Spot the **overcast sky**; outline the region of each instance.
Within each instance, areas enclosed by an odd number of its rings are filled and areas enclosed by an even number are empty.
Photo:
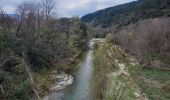
[[[76,16],[80,16],[80,17],[88,13],[89,13],[105,8],[110,7],[124,3],[130,2],[132,1],[136,1],[134,0],[55,0],[56,4],[55,11],[53,12],[56,12],[59,17],[67,17]],[[21,4],[23,2],[28,1],[32,1],[30,0],[3,0],[3,9],[4,8],[6,12],[10,14],[15,13],[15,9],[17,5]],[[39,0],[33,0],[34,2]],[[2,0],[0,0],[1,2]]]

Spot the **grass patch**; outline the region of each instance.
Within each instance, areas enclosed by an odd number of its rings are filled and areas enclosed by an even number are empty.
[[[159,83],[164,83],[168,80],[170,80],[170,71],[162,71],[154,69],[143,69],[143,72],[146,78],[151,79],[149,80],[153,80],[156,81],[154,80],[161,82]]]
[[[131,74],[132,76],[136,76],[137,77],[133,77],[140,88],[143,94],[144,93],[145,93],[148,99],[151,100],[169,100],[170,98],[170,71],[163,71],[149,68],[149,69],[146,68],[142,69],[142,66],[135,66],[132,68],[131,66]]]
[[[144,84],[140,84],[141,87],[145,89],[144,91],[150,100],[169,100],[170,98],[170,71],[163,71],[152,69],[146,69],[142,70],[142,71],[144,75],[145,79],[143,83]]]

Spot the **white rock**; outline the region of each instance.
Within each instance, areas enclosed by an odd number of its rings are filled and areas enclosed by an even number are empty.
[[[140,97],[140,94],[136,92],[133,94],[137,97]]]
[[[70,75],[68,81],[67,79],[67,84],[70,85],[73,83],[73,77],[71,76]]]
[[[73,83],[73,79],[74,79],[71,75],[65,74],[60,74],[55,76],[57,82],[56,82],[54,86],[53,86],[48,90],[53,91],[57,91],[65,88]]]
[[[125,68],[125,64],[118,63],[119,67],[122,69],[124,69]]]

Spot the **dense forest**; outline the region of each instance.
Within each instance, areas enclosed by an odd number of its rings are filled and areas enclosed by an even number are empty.
[[[80,19],[76,17],[70,18],[63,18],[59,19],[53,16],[54,2],[53,0],[42,0],[43,2],[36,3],[26,2],[20,5],[16,8],[17,14],[12,17],[7,15],[3,10],[3,8],[0,9],[0,68],[0,87],[1,85],[0,98],[2,100],[28,100],[31,96],[36,90],[38,88],[34,84],[32,78],[32,74],[36,73],[40,73],[56,67],[56,65],[62,65],[57,67],[58,70],[63,70],[68,69],[69,63],[77,56],[83,51],[87,49],[88,33],[88,29],[86,25],[80,21]]]

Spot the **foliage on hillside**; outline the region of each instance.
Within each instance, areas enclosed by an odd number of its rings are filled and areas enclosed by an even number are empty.
[[[84,22],[87,22],[92,24],[95,26],[100,26],[103,28],[109,27],[111,26],[115,26],[118,28],[122,27],[123,26],[129,25],[130,23],[134,23],[142,19],[154,18],[162,16],[170,16],[170,1],[168,0],[139,0],[130,3],[124,4],[117,6],[109,8],[102,10],[89,14],[86,15],[81,18]]]

